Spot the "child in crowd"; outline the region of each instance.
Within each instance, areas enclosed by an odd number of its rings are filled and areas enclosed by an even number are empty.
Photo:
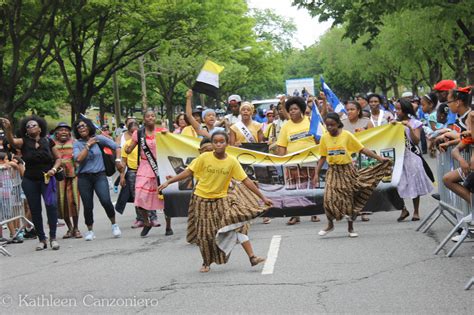
[[[200,249],[203,260],[201,272],[209,272],[211,263],[222,264],[227,263],[231,250],[236,243],[240,243],[249,257],[251,265],[254,266],[265,261],[265,259],[255,256],[249,239],[245,232],[247,222],[265,212],[265,207],[258,205],[258,197],[268,206],[272,206],[272,201],[265,197],[255,185],[247,176],[239,162],[225,152],[229,139],[227,133],[220,131],[212,133],[211,139],[214,152],[204,152],[190,164],[183,172],[169,179],[157,188],[160,192],[170,184],[183,180],[191,176],[195,176],[198,180],[190,202],[189,210],[194,216],[194,228],[196,232],[196,242]],[[240,181],[252,192],[243,198],[238,198],[228,195],[229,184],[233,178]]]
[[[348,222],[348,227],[349,237],[357,237],[353,227],[353,221],[364,207],[373,191],[383,177],[391,174],[391,163],[389,159],[378,155],[363,146],[361,142],[351,133],[347,130],[343,130],[343,125],[337,113],[328,113],[325,119],[325,123],[327,131],[321,138],[320,142],[319,153],[321,157],[317,164],[316,171],[314,176],[315,186],[319,180],[319,172],[327,160],[329,167],[326,177],[326,184],[324,194],[324,206],[326,215],[328,219],[328,223],[327,227],[319,232],[319,236],[324,236],[334,230],[334,225],[333,220],[340,220],[344,217]],[[362,153],[381,162],[382,163],[374,167],[362,169],[357,171],[352,164],[351,153]]]
[[[471,154],[471,158],[469,162],[464,159],[460,153],[463,150],[470,146],[474,145],[474,112],[471,112],[466,122],[468,130],[464,131],[461,135],[461,141],[452,151],[452,157],[459,162],[460,166],[459,168],[448,173],[443,176],[443,181],[446,187],[458,195],[469,203],[471,202],[472,195],[474,192],[474,155]]]

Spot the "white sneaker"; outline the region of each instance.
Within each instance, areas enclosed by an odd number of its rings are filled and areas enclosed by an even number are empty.
[[[462,233],[451,238],[451,241],[456,242],[460,241],[463,236],[469,232],[467,230],[463,230]],[[469,237],[469,236],[470,235],[466,236]]]
[[[359,236],[358,233],[354,232],[349,232],[349,235],[347,235],[351,238],[355,238]]]
[[[318,232],[319,237],[320,236],[324,236],[333,231],[334,229],[334,225],[331,229],[327,230],[322,230]]]
[[[85,234],[84,240],[85,239],[87,241],[91,241],[95,239],[95,235],[93,231],[87,231]]]
[[[116,224],[112,224],[112,233],[115,238],[117,238],[121,237],[121,233],[122,234],[120,229],[118,225]]]

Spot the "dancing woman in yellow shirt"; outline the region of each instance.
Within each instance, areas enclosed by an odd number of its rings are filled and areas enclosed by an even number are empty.
[[[211,139],[214,151],[201,154],[182,173],[169,179],[157,188],[159,192],[165,189],[168,185],[182,180],[194,175],[199,178],[189,206],[189,211],[194,213],[195,227],[197,233],[196,242],[200,249],[203,261],[201,272],[209,272],[211,263],[223,264],[227,262],[233,246],[238,242],[242,245],[250,260],[252,267],[266,260],[255,256],[250,242],[245,232],[247,222],[263,213],[267,207],[259,206],[258,199],[262,200],[266,206],[272,206],[272,201],[265,197],[255,185],[247,176],[237,159],[227,155],[225,151],[228,144],[228,135],[224,132],[218,131],[212,134]],[[242,182],[250,191],[244,196],[228,195],[228,189],[232,178]]]
[[[319,173],[326,160],[329,164],[329,168],[326,174],[326,184],[324,194],[324,207],[328,222],[327,227],[318,233],[322,237],[334,229],[333,219],[340,220],[344,218],[348,220],[348,227],[349,237],[356,237],[359,235],[354,232],[353,221],[366,204],[373,191],[383,177],[391,174],[391,163],[390,159],[379,156],[363,146],[361,142],[351,133],[342,129],[344,125],[341,121],[338,114],[334,113],[328,113],[325,119],[325,123],[327,132],[321,137],[319,151],[321,157],[317,166],[314,178],[315,184],[319,181]],[[374,167],[356,170],[352,163],[351,154],[360,152],[381,162]]]

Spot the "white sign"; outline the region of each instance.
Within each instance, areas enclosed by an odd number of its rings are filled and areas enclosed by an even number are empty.
[[[297,96],[306,97],[309,95],[315,95],[314,88],[314,79],[312,78],[303,78],[299,79],[296,79],[286,80],[286,94],[289,96]]]

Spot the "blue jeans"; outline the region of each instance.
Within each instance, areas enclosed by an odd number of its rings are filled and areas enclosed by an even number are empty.
[[[78,186],[81,199],[83,203],[85,223],[88,227],[93,225],[94,222],[93,217],[93,210],[94,206],[93,202],[94,192],[96,193],[103,208],[104,208],[109,219],[115,219],[115,214],[114,207],[111,200],[108,181],[104,171],[103,172],[94,174],[90,173],[82,173],[78,175]]]
[[[42,210],[41,197],[43,194],[43,201],[45,198],[45,194],[47,186],[43,180],[34,180],[24,177],[22,181],[22,187],[27,199],[27,201],[31,211],[33,223],[40,241],[46,240],[46,238],[43,226]],[[57,202],[55,198],[52,205],[46,205],[46,210],[48,221],[49,229],[49,233],[50,239],[56,239],[56,232],[58,216]]]

